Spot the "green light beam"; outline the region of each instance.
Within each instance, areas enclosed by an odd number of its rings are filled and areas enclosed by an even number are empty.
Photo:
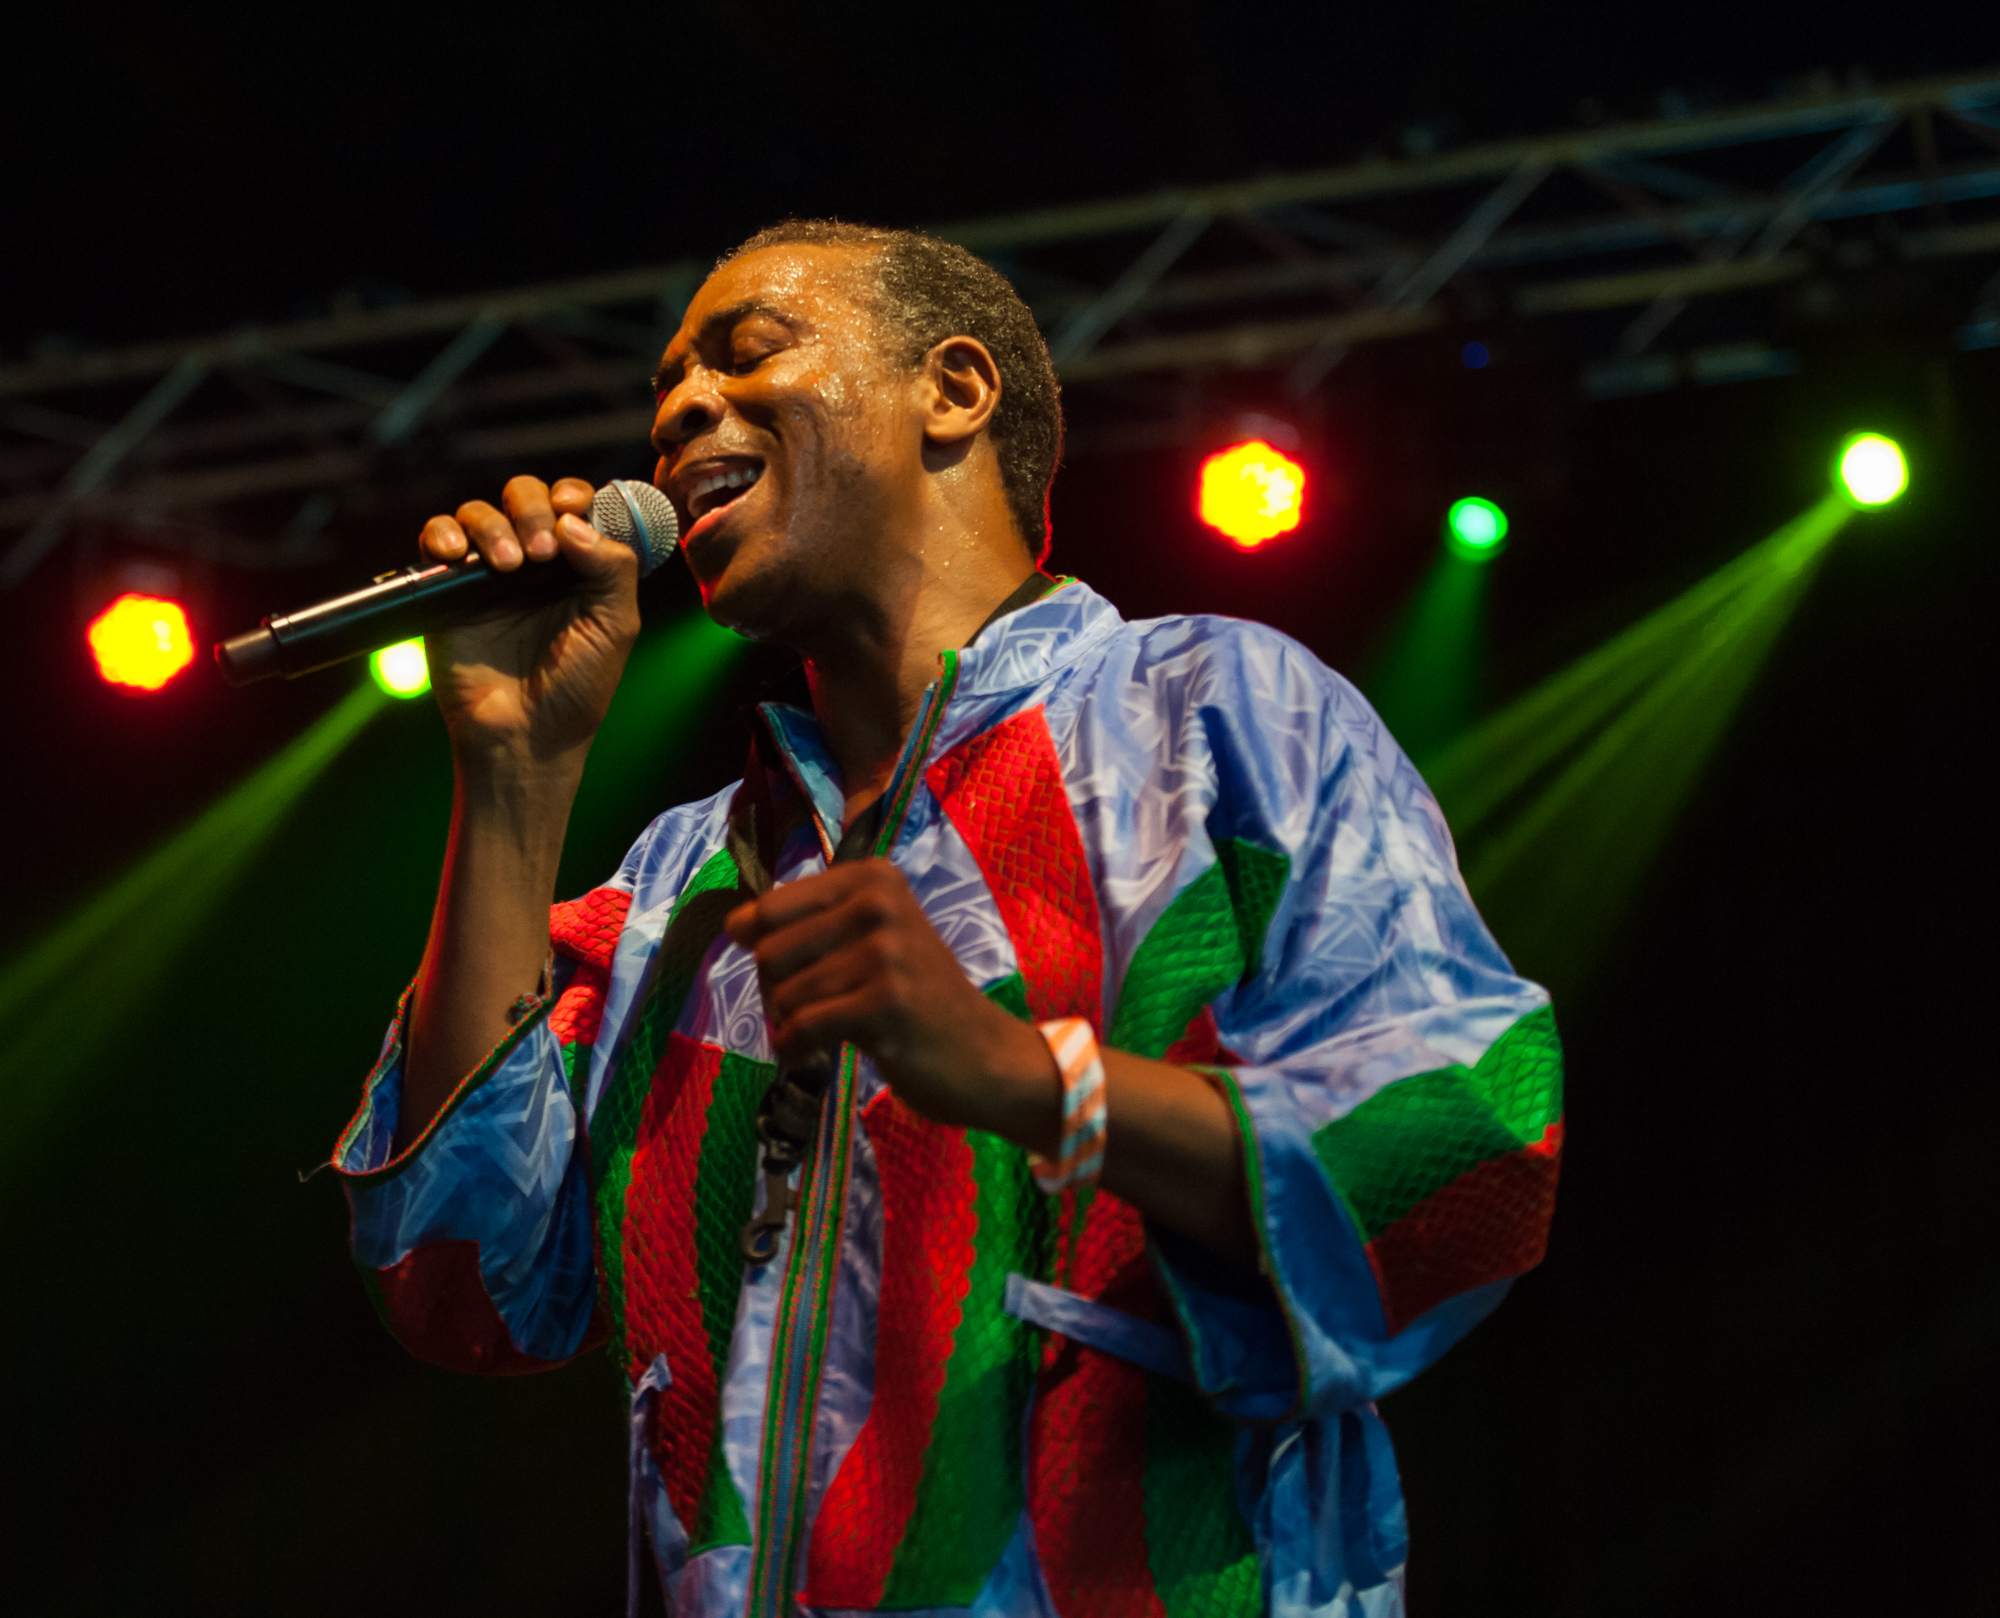
[[[299,797],[389,701],[372,683],[363,683],[236,787],[0,970],[0,1084],[5,1084],[7,1125],[0,1133],[0,1164],[27,1139],[60,1097],[83,1081],[113,1030],[136,1013]]]
[[[1748,590],[1807,565],[1853,514],[1844,501],[1832,496],[1724,566],[1605,645],[1589,653],[1489,719],[1434,760],[1427,760],[1426,776],[1440,795],[1450,794],[1453,823],[1462,837],[1473,837],[1482,823],[1679,659],[1693,636]]]
[[[1460,841],[1462,869],[1496,936],[1525,971],[1563,989],[1586,982],[1621,913],[1658,850],[1832,541],[1853,513],[1843,498],[1832,496],[1594,653],[1588,654],[1447,748],[1424,770]]]
[[[1488,570],[1482,562],[1472,561],[1446,550],[1439,554],[1392,636],[1388,650],[1366,682],[1366,694],[1398,742],[1413,759],[1427,758],[1464,732],[1472,720],[1483,652]]]

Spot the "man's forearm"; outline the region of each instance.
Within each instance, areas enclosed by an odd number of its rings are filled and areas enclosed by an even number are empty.
[[[1164,1226],[1254,1273],[1259,1265],[1260,1245],[1254,1228],[1235,1114],[1219,1087],[1205,1074],[1108,1049],[1101,1052],[1106,1071],[1107,1132],[1103,1181],[1106,1187]]]
[[[567,820],[583,767],[580,752],[573,759],[519,766],[463,765],[457,771],[451,831],[431,930],[411,1009],[397,1147],[403,1149],[420,1134],[460,1080],[507,1034],[509,1007],[539,987],[548,952],[548,918]]]
[[[1106,1140],[1102,1184],[1162,1225],[1254,1273],[1259,1260],[1234,1113],[1218,1087],[1205,1074],[1103,1047],[1106,1082]],[[1003,1048],[986,1055],[994,1077],[984,1088],[987,1114],[978,1124],[1051,1158],[1061,1150],[1061,1084],[1040,1033],[1009,1018]]]

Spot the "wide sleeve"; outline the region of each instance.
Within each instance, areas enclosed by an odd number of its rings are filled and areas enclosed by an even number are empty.
[[[410,991],[406,990],[355,1115],[336,1146],[332,1164],[343,1179],[350,1204],[353,1256],[389,1329],[417,1358],[454,1370],[512,1375],[555,1367],[602,1340],[605,1328],[596,1303],[586,1135],[580,1123],[582,1087],[603,1017],[614,951],[630,905],[630,891],[610,885],[552,909],[550,964],[542,991],[515,1005],[510,1032],[456,1088],[423,1133],[400,1153],[394,1152]]]
[[[1272,635],[1193,706],[1191,750],[1203,754],[1205,848],[1192,856],[1222,868],[1243,950],[1242,976],[1211,1003],[1215,1077],[1235,1110],[1266,1285],[1244,1288],[1169,1242],[1155,1242],[1204,1390],[1227,1415],[1262,1421],[1352,1417],[1429,1364],[1497,1304],[1514,1276],[1540,1261],[1552,1211],[1562,1137],[1560,1049],[1546,992],[1516,974],[1475,912],[1434,799],[1358,693],[1299,648]]]

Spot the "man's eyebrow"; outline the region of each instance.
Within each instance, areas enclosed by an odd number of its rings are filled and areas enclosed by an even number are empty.
[[[747,299],[714,311],[702,323],[695,340],[696,345],[703,344],[719,331],[726,330],[750,315],[763,315],[795,329],[797,322],[793,316],[775,306],[758,299]],[[678,383],[685,367],[685,357],[663,358],[652,378],[656,398]]]

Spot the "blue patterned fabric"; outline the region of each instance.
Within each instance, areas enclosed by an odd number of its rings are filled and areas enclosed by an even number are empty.
[[[481,1277],[517,1348],[538,1359],[559,1362],[577,1353],[589,1323],[594,1287],[588,1190],[574,1148],[578,1125],[560,1057],[544,1024],[535,1022],[497,1071],[470,1092],[423,1147],[386,1174],[400,1102],[401,1018],[336,1166],[348,1174],[377,1170],[365,1191],[350,1181],[353,1256],[367,1270],[385,1270],[414,1250],[444,1240],[477,1240]]]
[[[1404,1532],[1393,1454],[1373,1402],[1430,1363],[1501,1300],[1505,1277],[1459,1292],[1392,1332],[1369,1250],[1314,1147],[1315,1134],[1403,1079],[1478,1062],[1491,1044],[1547,997],[1512,971],[1466,896],[1443,820],[1421,780],[1359,694],[1290,639],[1255,624],[1198,616],[1130,623],[1078,581],[1000,619],[962,654],[937,735],[898,769],[918,782],[890,854],[974,984],[1003,983],[1021,964],[979,863],[921,778],[924,766],[1030,708],[1043,709],[1101,913],[1106,1029],[1136,954],[1165,913],[1235,842],[1268,852],[1285,873],[1252,970],[1209,1004],[1246,1130],[1271,1288],[1247,1294],[1168,1240],[1153,1245],[1187,1348],[1174,1362],[1240,1430],[1238,1490],[1255,1534],[1271,1613],[1383,1617],[1400,1611]],[[635,1021],[675,901],[725,842],[731,791],[656,819],[610,883],[632,896],[595,1043],[573,1089],[555,1041],[535,1021],[417,1150],[392,1161],[402,1029],[394,1026],[335,1162],[348,1182],[357,1260],[379,1272],[440,1239],[478,1243],[480,1280],[518,1349],[546,1361],[576,1352],[594,1307],[586,1157],[577,1118],[592,1119]],[[881,1248],[880,1187],[866,1131],[856,1130],[817,1416],[802,1439],[809,1519],[870,1412]],[[722,1397],[724,1458],[755,1521],[774,1320],[788,1249],[779,1262],[746,1270]],[[811,715],[792,708],[765,715],[811,813],[779,853],[780,882],[822,870],[839,836],[840,781]],[[725,939],[710,947],[678,1025],[686,1037],[761,1061],[771,1057],[753,963]],[[655,1479],[641,1504],[678,1613],[743,1612],[756,1547],[724,1546],[691,1557]],[[1025,1520],[974,1611],[1054,1612]],[[855,1100],[864,1107],[882,1083],[864,1059]],[[1024,1306],[1060,1317],[1071,1305],[1043,1296]]]

